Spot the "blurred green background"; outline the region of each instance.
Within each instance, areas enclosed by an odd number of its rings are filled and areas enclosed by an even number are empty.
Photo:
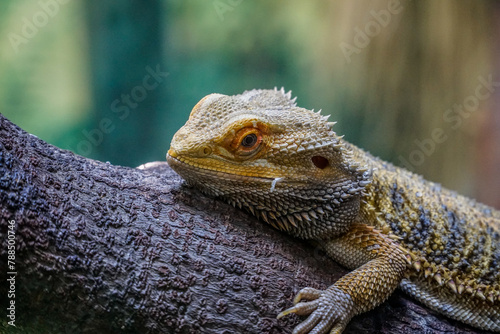
[[[282,87],[293,92],[300,107],[320,109],[337,121],[336,130],[348,140],[378,156],[496,207],[500,207],[500,117],[496,107],[499,95],[494,84],[498,75],[500,25],[498,20],[500,9],[497,1],[451,0],[434,1],[376,0],[253,1],[237,0],[124,0],[120,1],[102,0],[2,0],[0,8],[0,112],[25,130],[54,145],[94,159],[132,167],[154,160],[164,160],[172,135],[186,121],[192,107],[204,96],[211,93],[238,94],[248,89]],[[443,134],[436,140],[435,131]]]

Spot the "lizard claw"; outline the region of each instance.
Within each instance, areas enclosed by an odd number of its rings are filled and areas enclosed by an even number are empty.
[[[308,315],[310,314],[317,309],[319,303],[318,300],[314,300],[316,301],[298,303],[294,306],[281,312],[277,317],[279,319],[289,314],[296,313],[294,314],[301,315]]]
[[[328,289],[323,291],[310,288],[304,288],[298,293],[294,301],[295,305],[279,314],[278,319],[289,314],[294,313],[301,315],[310,315],[307,319],[301,323],[294,329],[293,334],[306,334],[341,333],[351,318],[354,314],[354,305],[351,296],[337,287],[333,286]],[[301,303],[300,300],[307,300]]]

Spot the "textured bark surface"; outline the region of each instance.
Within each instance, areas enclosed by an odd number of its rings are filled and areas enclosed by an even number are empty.
[[[0,115],[0,267],[4,283],[7,270],[7,224],[13,219],[16,224],[16,318],[17,332],[88,333],[288,333],[301,319],[295,315],[276,321],[277,313],[290,305],[295,293],[304,286],[325,288],[346,272],[313,247],[279,232],[246,214],[183,185],[181,179],[164,163],[151,163],[144,169],[131,169],[90,160],[52,146],[18,128]],[[460,323],[446,319],[409,300],[398,291],[383,305],[368,313],[354,318],[345,333],[480,333]],[[1,309],[7,308],[7,287],[3,282],[0,286]],[[6,324],[2,315],[0,332],[4,332]]]

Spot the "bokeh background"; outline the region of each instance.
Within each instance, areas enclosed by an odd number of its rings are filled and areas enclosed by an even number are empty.
[[[94,159],[132,167],[149,161],[164,160],[172,135],[186,120],[192,107],[205,95],[215,92],[231,95],[255,88],[284,87],[298,97],[298,106],[320,109],[338,123],[335,129],[348,140],[378,156],[458,191],[500,208],[500,35],[500,3],[493,0],[337,0],[289,1],[239,0],[39,0],[1,0],[0,8],[0,112],[25,130],[54,145]]]

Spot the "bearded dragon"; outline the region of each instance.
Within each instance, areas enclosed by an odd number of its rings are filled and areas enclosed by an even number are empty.
[[[212,94],[205,97],[194,107],[186,124],[174,135],[166,158],[170,166],[188,182],[209,195],[221,198],[234,205],[247,210],[271,225],[296,237],[310,240],[320,247],[334,260],[352,270],[324,291],[306,287],[296,295],[294,306],[280,313],[278,318],[292,313],[309,316],[293,330],[295,334],[314,333],[341,333],[353,316],[370,310],[383,302],[398,287],[430,308],[444,315],[481,329],[500,332],[500,212],[455,193],[406,170],[381,160],[347,142],[332,130],[334,123],[320,113],[298,107],[290,92],[275,90],[251,90],[235,96]]]

